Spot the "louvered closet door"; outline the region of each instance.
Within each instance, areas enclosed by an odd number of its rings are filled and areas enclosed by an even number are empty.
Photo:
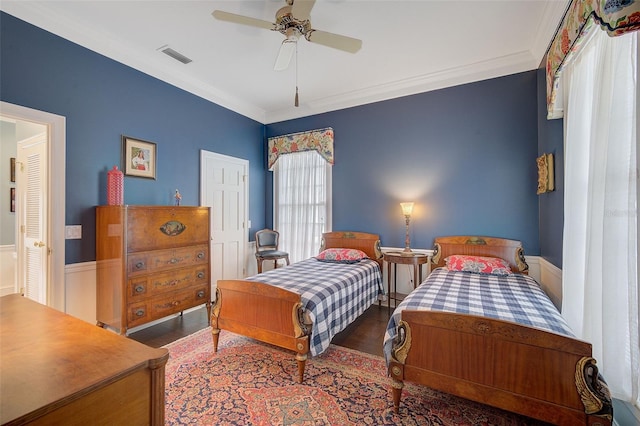
[[[20,163],[18,167],[17,197],[19,225],[19,233],[21,240],[19,285],[25,296],[42,304],[47,304],[47,286],[48,252],[46,221],[46,209],[47,209],[45,192],[47,187],[47,144],[46,133],[27,140],[18,142],[18,158]]]

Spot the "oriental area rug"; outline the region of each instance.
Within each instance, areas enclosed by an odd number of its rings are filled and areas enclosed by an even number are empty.
[[[166,403],[165,418],[168,425],[424,425],[539,425],[543,424],[520,416],[432,390],[425,387],[405,383],[399,414],[394,413],[391,395],[391,381],[386,375],[385,363],[383,358],[332,345],[321,355],[307,359],[303,384],[297,382],[297,366],[294,353],[225,331],[220,332],[218,352],[213,352],[211,329],[206,328],[166,346],[170,354],[166,369]]]

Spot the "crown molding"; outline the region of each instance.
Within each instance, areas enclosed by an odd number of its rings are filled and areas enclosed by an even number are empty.
[[[130,48],[125,39],[106,34],[91,27],[68,19],[56,11],[54,3],[7,1],[0,3],[0,8],[10,14],[79,45],[167,83],[263,124],[267,124],[329,112],[401,97],[536,69],[544,56],[569,1],[547,2],[538,30],[535,35],[532,49],[459,67],[439,70],[435,72],[323,98],[308,99],[298,108],[292,106],[284,109],[267,111],[205,82],[186,74],[179,64],[155,50],[143,53]]]
[[[562,19],[571,1],[572,0],[564,0],[546,3],[542,18],[534,39],[533,45],[531,50],[534,56],[538,60],[538,64],[540,64],[544,58],[552,42],[558,28],[561,24]]]
[[[479,81],[536,69],[538,62],[531,52],[524,51],[509,55],[459,67],[446,69],[427,74],[351,92],[329,97],[312,100],[298,108],[290,108],[267,112],[265,125],[282,121],[363,105],[435,90]]]

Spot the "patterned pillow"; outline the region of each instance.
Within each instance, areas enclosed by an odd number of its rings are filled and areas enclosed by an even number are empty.
[[[512,272],[507,262],[500,258],[462,255],[451,255],[444,260],[449,271],[463,271],[476,273],[498,275],[502,276],[512,274]]]
[[[343,248],[333,248],[322,251],[316,258],[316,259],[323,262],[336,263],[356,263],[363,259],[369,258],[366,254],[360,250],[355,249]]]

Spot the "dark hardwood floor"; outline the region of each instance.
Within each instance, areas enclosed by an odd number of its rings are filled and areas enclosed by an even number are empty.
[[[387,307],[374,304],[342,332],[335,336],[331,343],[374,355],[383,356],[382,345],[385,331],[389,317],[389,311]],[[152,347],[160,347],[207,327],[208,321],[205,307],[168,320],[139,331],[129,334],[130,338]]]
[[[333,338],[332,343],[334,344],[374,355],[383,356],[383,341],[390,314],[388,308],[385,306],[380,307],[376,304],[374,304],[344,330]]]

